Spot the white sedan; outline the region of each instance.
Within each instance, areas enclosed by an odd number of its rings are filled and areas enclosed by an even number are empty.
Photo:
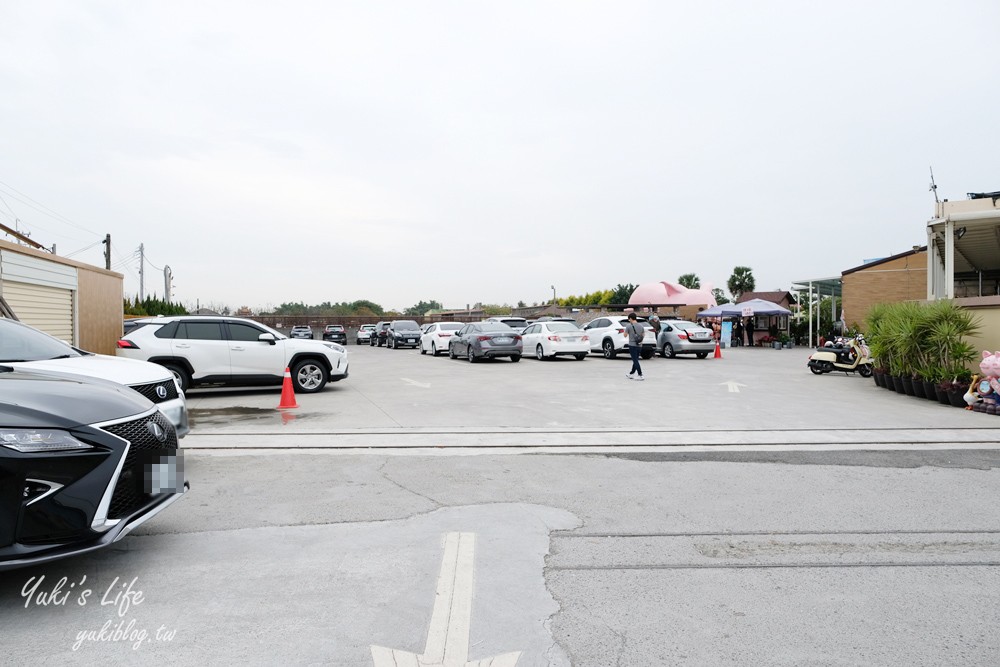
[[[432,356],[447,353],[448,350],[449,340],[453,334],[462,328],[463,324],[455,322],[440,322],[426,325],[423,329],[420,341],[420,353],[424,354],[429,352]]]
[[[537,359],[541,360],[562,355],[574,356],[578,361],[586,358],[590,351],[590,341],[588,336],[576,323],[555,321],[535,322],[522,331],[522,335],[524,354],[534,354]]]

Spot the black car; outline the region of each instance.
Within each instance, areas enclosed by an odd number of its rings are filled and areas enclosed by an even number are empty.
[[[174,427],[150,401],[131,389],[112,382],[70,375],[21,371],[0,365],[0,570],[33,565],[98,549],[115,542],[180,498],[190,488],[184,480],[183,464]]]
[[[380,321],[375,325],[375,329],[370,338],[370,346],[381,346],[387,344],[387,331],[392,321]]]
[[[322,336],[322,340],[338,343],[343,345],[347,345],[347,334],[343,325],[327,325],[324,329]]]
[[[417,348],[420,344],[420,337],[422,332],[416,321],[410,320],[396,320],[391,322],[386,331],[386,338],[387,346],[391,348],[396,349],[403,347],[410,347]]]

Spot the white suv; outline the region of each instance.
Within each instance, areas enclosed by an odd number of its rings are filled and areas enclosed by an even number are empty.
[[[601,352],[605,358],[612,359],[616,357],[618,353],[628,353],[628,336],[624,327],[628,324],[628,318],[621,316],[606,316],[597,318],[589,322],[582,327],[589,337],[592,352]],[[656,338],[652,328],[644,319],[640,317],[639,322],[644,328],[645,332],[640,355],[644,359],[649,359],[653,357],[656,347]]]
[[[285,369],[290,368],[295,391],[300,394],[321,391],[328,381],[337,381],[348,377],[348,361],[346,348],[331,342],[289,338],[269,327],[248,319],[218,316],[175,316],[157,318],[132,331],[118,341],[118,356],[158,363],[172,372],[184,389],[201,385],[262,386],[282,384]]]
[[[153,403],[175,427],[179,438],[190,432],[185,398],[181,387],[171,375],[162,368],[154,364],[85,352],[21,322],[0,317],[0,365],[23,369],[99,378],[127,386],[141,394]]]

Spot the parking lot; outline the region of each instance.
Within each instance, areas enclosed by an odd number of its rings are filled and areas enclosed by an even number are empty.
[[[134,664],[165,660],[171,664],[502,665],[659,665],[833,664],[991,665],[1000,660],[999,418],[896,395],[854,375],[813,376],[805,366],[809,350],[731,349],[722,358],[644,360],[645,383],[626,380],[627,357],[477,363],[351,344],[350,377],[315,394],[297,396],[298,409],[278,411],[279,391],[210,389],[189,392],[192,431],[185,441],[189,496],[108,550],[54,564],[6,573],[0,579],[6,658],[13,664]]]

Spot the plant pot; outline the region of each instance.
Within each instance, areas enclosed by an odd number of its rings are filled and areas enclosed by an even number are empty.
[[[914,396],[914,391],[912,379],[910,376],[902,376],[901,380],[903,388],[903,393],[909,396]]]
[[[905,392],[902,382],[902,377],[898,376],[891,376],[892,384],[894,389],[897,393],[904,394]]]
[[[936,386],[934,382],[927,381],[923,381],[922,383],[925,394],[925,397],[929,400],[936,401],[937,397]]]
[[[947,391],[950,404],[954,407],[963,408],[967,405],[965,402],[964,397],[965,391],[961,389]]]
[[[772,342],[772,348],[775,349],[782,349],[782,344],[778,341],[774,341],[776,342]]]
[[[914,378],[911,380],[913,389],[913,395],[916,397],[926,399],[923,381],[917,378]]]
[[[883,373],[879,371],[873,371],[872,377],[876,385],[880,387],[883,386]]]
[[[950,405],[949,390],[944,388],[940,385],[936,385],[935,388],[937,398],[939,403],[943,405]]]

